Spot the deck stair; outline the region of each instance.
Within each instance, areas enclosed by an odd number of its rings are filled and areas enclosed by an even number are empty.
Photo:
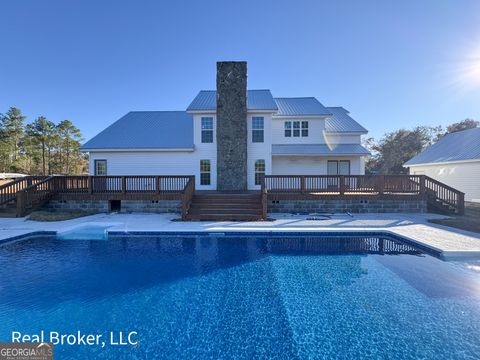
[[[187,216],[187,220],[246,221],[260,220],[262,217],[262,204],[260,192],[231,193],[217,192],[196,192],[190,205]]]

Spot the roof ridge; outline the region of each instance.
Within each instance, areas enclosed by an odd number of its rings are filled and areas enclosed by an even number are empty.
[[[264,88],[266,89],[247,89],[247,91],[268,91],[272,92],[270,91],[272,90]],[[199,90],[199,92],[215,92],[218,90],[207,90],[203,89],[205,90]]]
[[[318,102],[318,99],[317,98],[313,96],[308,96],[310,97],[274,97],[274,99],[316,99]]]
[[[184,110],[132,110],[127,113],[127,114],[132,113],[149,113],[154,112],[159,113],[159,112],[163,113],[172,112],[187,112]]]

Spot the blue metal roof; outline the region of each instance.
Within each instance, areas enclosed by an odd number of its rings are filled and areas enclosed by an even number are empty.
[[[300,97],[298,98],[274,98],[278,108],[277,116],[325,116],[332,115],[330,111],[325,107],[314,97]]]
[[[128,113],[87,142],[82,146],[82,150],[99,149],[194,149],[193,136],[193,116],[183,111],[135,111]]]
[[[272,155],[283,156],[303,156],[326,155],[370,155],[369,151],[359,144],[340,144],[336,145],[318,144],[272,144]]]
[[[367,133],[368,131],[362,126],[349,116],[349,112],[342,107],[327,107],[327,109],[334,115],[327,119],[325,123],[325,127],[327,132],[341,133]]]
[[[277,112],[277,107],[270,90],[247,90],[247,110],[249,111],[262,110],[260,111],[272,110],[272,112]],[[216,90],[201,90],[188,107],[186,111],[216,111]]]
[[[480,128],[475,128],[449,134],[444,137],[437,142],[405,163],[404,166],[409,166],[413,165],[444,162],[468,160],[480,160]]]

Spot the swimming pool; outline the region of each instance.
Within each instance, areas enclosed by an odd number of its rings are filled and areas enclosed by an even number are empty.
[[[0,246],[0,341],[10,341],[13,331],[28,334],[53,331],[62,334],[103,334],[107,339],[110,332],[127,334],[133,331],[136,345],[74,345],[55,345],[55,359],[151,359],[158,358],[181,359],[250,359],[254,358],[295,359],[319,358],[476,359],[480,353],[480,274],[477,263],[445,262],[411,245],[385,235],[372,234],[335,236],[317,235],[294,237],[286,235],[236,235],[126,236],[118,233],[103,241],[61,240],[45,235]]]

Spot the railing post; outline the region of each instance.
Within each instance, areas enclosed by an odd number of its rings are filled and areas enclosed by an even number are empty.
[[[385,186],[385,175],[381,174],[383,175],[378,175],[378,180],[377,185],[378,189],[377,190],[379,195],[383,195],[384,194]]]
[[[261,193],[262,211],[262,218],[264,221],[267,220],[268,207],[267,202],[268,204],[268,197],[267,190],[266,188],[262,188]]]
[[[306,190],[305,181],[305,176],[301,176],[300,179],[300,190],[301,194],[304,194]]]
[[[464,193],[459,193],[457,194],[458,198],[458,214],[460,215],[464,215],[465,205],[464,197]]]
[[[345,177],[344,175],[340,175],[339,178],[339,187],[340,195],[344,195],[345,193]]]
[[[88,176],[88,193],[91,195],[93,192],[93,178],[92,176]]]
[[[420,175],[420,196],[421,194],[423,198],[424,197],[426,193],[426,179],[425,175]]]
[[[22,217],[25,211],[25,193],[24,191],[20,191],[16,193],[16,200],[17,198],[16,205],[17,205],[16,210],[16,216],[18,217]]]
[[[123,176],[121,178],[121,190],[122,194],[125,194],[126,192],[126,178],[127,177]]]
[[[155,178],[155,183],[156,193],[157,195],[160,194],[160,176],[157,175]]]
[[[192,196],[193,198],[193,194],[195,193],[196,186],[195,188],[195,176],[190,176],[190,180],[192,185]]]

